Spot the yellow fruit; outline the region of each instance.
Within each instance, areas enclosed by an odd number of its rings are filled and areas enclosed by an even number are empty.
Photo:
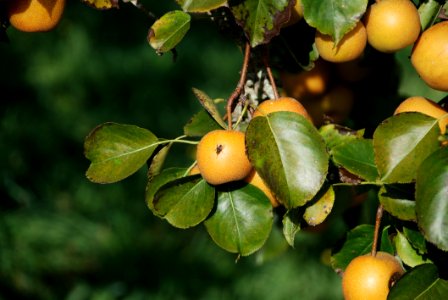
[[[441,106],[434,102],[424,97],[418,96],[414,96],[406,99],[399,104],[394,113],[394,115],[405,112],[419,112],[437,119],[445,115],[445,118],[439,119],[439,126],[442,134],[445,134],[446,130],[446,126],[448,126],[448,112],[444,110]]]
[[[343,85],[338,85],[334,87],[328,92],[324,95],[321,101],[321,105],[323,113],[329,117],[333,122],[339,124],[346,120],[350,113],[353,106],[354,100],[354,94],[351,89]]]
[[[261,116],[265,116],[271,113],[281,111],[288,111],[297,113],[303,116],[312,122],[311,118],[305,108],[300,102],[293,98],[289,97],[282,97],[272,100],[265,100],[259,104],[254,112],[253,117]]]
[[[448,91],[448,21],[444,21],[434,25],[423,32],[415,43],[411,53],[411,62],[417,72],[420,76],[431,88],[442,91]]]
[[[298,73],[282,72],[280,74],[280,79],[285,93],[290,97],[294,98],[299,99],[321,95],[323,93],[324,93],[329,83],[330,76],[330,72],[328,63],[322,60],[315,61],[315,65],[310,71],[302,71]]]
[[[188,175],[193,175],[200,174],[200,171],[197,164],[189,171]]]
[[[375,257],[369,254],[356,257],[348,265],[344,272],[342,280],[342,287],[345,300],[386,300],[388,295],[391,282],[392,284],[405,272],[399,261],[391,254],[384,252],[377,252]]]
[[[62,17],[65,6],[65,0],[14,0],[8,2],[8,6],[7,11],[10,24],[18,30],[26,32],[42,32],[51,30],[56,27]]]
[[[252,169],[252,166],[246,154],[245,145],[245,133],[233,130],[215,130],[208,133],[202,137],[197,146],[196,160],[201,175],[209,184],[217,185],[233,181],[242,180],[247,177]]]
[[[298,22],[303,18],[303,10],[302,1],[300,0],[296,0],[296,2],[292,10],[291,11],[290,19],[289,20],[283,27],[287,27],[297,23]]]
[[[362,22],[358,22],[354,28],[344,36],[340,42],[336,45],[331,36],[323,34],[316,30],[315,40],[315,44],[320,56],[324,59],[331,62],[339,63],[353,60],[361,56],[364,52],[365,47],[367,42],[367,37],[366,30]]]
[[[364,22],[366,28],[368,43],[374,48],[381,52],[390,53],[395,52],[413,44],[417,39],[421,31],[420,19],[417,7],[409,0],[382,0],[370,5],[366,12]]]
[[[253,185],[260,189],[269,199],[273,207],[275,207],[279,206],[279,202],[276,199],[274,195],[271,191],[266,185],[263,180],[259,175],[258,172],[257,173],[255,169],[249,174],[249,176],[244,179],[248,183]]]

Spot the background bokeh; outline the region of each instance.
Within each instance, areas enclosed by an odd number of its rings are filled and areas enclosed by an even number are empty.
[[[202,226],[181,231],[154,216],[147,208],[144,199],[146,177],[145,168],[117,184],[101,185],[89,182],[84,175],[89,163],[82,153],[85,136],[96,126],[107,121],[137,125],[149,129],[159,137],[172,138],[179,136],[184,125],[201,107],[190,89],[195,86],[215,98],[228,98],[238,81],[242,55],[239,48],[204,19],[197,16],[187,37],[177,48],[178,56],[174,63],[171,53],[159,57],[145,40],[151,22],[130,4],[122,5],[121,10],[97,11],[77,1],[68,1],[64,18],[56,30],[46,33],[24,33],[8,28],[9,43],[0,43],[0,299],[260,299],[341,299],[340,278],[328,265],[329,248],[342,238],[347,225],[335,221],[322,235],[304,231],[298,234],[295,249],[274,241],[282,238],[276,226],[266,247],[255,255],[238,259],[215,245]],[[191,149],[185,146],[173,147],[166,164],[186,166],[192,162]],[[157,16],[177,7],[175,1],[149,1],[141,1]],[[415,87],[414,77],[405,75],[410,87]],[[368,221],[372,214],[358,211],[361,217]],[[371,111],[381,111],[382,116],[390,113],[377,106]]]

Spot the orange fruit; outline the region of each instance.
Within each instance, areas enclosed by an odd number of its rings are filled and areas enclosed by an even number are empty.
[[[445,117],[439,120],[439,126],[442,134],[445,134],[448,123],[448,112],[444,110],[441,106],[434,102],[424,97],[420,96],[413,96],[406,99],[399,104],[394,113],[394,115],[405,112],[419,112],[432,117],[438,119],[445,115]]]
[[[266,185],[263,180],[255,169],[253,169],[249,175],[244,179],[248,183],[253,185],[260,189],[269,199],[273,207],[275,207],[279,206],[279,203],[272,192]]]
[[[335,43],[330,35],[323,34],[317,30],[315,37],[315,44],[319,54],[322,58],[328,61],[338,63],[354,60],[363,54],[367,43],[367,37],[366,30],[362,22],[358,22],[354,28],[344,36],[338,44]]]
[[[188,175],[191,175],[189,176],[193,175],[200,174],[200,171],[197,164],[189,171]]]
[[[312,122],[311,118],[305,108],[300,102],[293,98],[289,97],[281,97],[277,99],[266,100],[260,103],[255,110],[253,116],[254,118],[258,116],[265,116],[271,113],[281,111],[287,111],[294,112],[303,116]]]
[[[397,280],[404,272],[404,270],[400,262],[392,255],[386,252],[381,252],[376,252],[376,256],[372,256],[369,254],[358,256],[351,261],[343,273],[342,282],[342,287],[345,300],[386,300],[389,292],[390,284]]]
[[[448,21],[443,21],[432,26],[422,33],[415,43],[411,53],[411,63],[424,82],[429,86],[434,89],[442,91],[448,91]]]
[[[18,30],[26,32],[42,32],[51,30],[56,27],[62,17],[64,11],[66,0],[14,0],[8,2],[8,6],[7,11],[10,24]]]
[[[417,39],[421,31],[420,19],[417,7],[409,0],[381,0],[369,6],[364,17],[364,22],[366,29],[368,42],[371,46],[379,51],[387,53],[395,52],[413,44]]]
[[[197,146],[196,160],[201,175],[209,184],[217,185],[233,181],[242,180],[247,177],[252,169],[252,166],[246,154],[245,141],[245,133],[234,130],[215,130],[208,133],[202,137]]]

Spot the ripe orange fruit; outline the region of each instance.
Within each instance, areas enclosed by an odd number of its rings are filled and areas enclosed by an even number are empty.
[[[306,71],[302,71],[298,73],[282,72],[280,74],[280,78],[282,85],[282,87],[286,95],[293,98],[300,99],[307,97],[311,97],[320,95],[325,92],[330,80],[330,69],[328,63],[322,60],[316,60],[314,67],[310,70]]]
[[[392,255],[386,252],[380,252],[382,251],[376,253],[376,257],[369,254],[356,257],[351,261],[343,273],[342,282],[342,287],[345,300],[386,300],[388,295],[391,282],[392,284],[405,272],[400,262]]]
[[[300,102],[293,98],[289,97],[279,97],[281,98],[270,100],[266,100],[260,103],[255,110],[253,116],[254,118],[258,116],[265,116],[271,113],[281,111],[288,111],[297,113],[303,116],[312,122],[312,120],[305,108]]]
[[[262,191],[264,192],[264,193],[269,199],[273,207],[275,207],[279,206],[279,203],[272,192],[266,185],[263,180],[256,171],[254,168],[250,173],[244,180],[250,184],[254,185]]]
[[[392,53],[411,45],[417,40],[421,30],[420,19],[417,7],[409,0],[381,0],[369,6],[365,15],[364,22],[366,29],[368,42],[371,46],[379,51],[387,53]]]
[[[26,32],[42,32],[51,30],[56,27],[62,17],[65,6],[65,0],[16,0],[12,1],[9,1],[7,11],[10,24],[18,30]]]
[[[443,21],[432,26],[422,33],[415,43],[411,53],[411,63],[419,75],[431,88],[442,91],[448,91],[448,21]]]
[[[442,134],[445,134],[448,123],[448,112],[444,110],[441,106],[434,102],[424,97],[420,96],[413,96],[406,99],[399,104],[394,113],[394,115],[405,112],[419,112],[424,114],[438,119],[445,115],[445,118],[439,119],[439,126]]]
[[[200,173],[205,180],[210,184],[217,185],[233,181],[242,180],[247,177],[252,169],[252,166],[246,154],[245,141],[245,133],[234,130],[215,130],[208,133],[202,137],[197,146],[197,151],[196,155],[197,163]]]
[[[367,37],[366,30],[362,22],[358,22],[354,28],[344,36],[340,42],[336,45],[331,36],[323,34],[316,30],[315,40],[315,44],[320,56],[324,59],[328,61],[338,63],[353,60],[361,56],[364,52],[367,42]]]

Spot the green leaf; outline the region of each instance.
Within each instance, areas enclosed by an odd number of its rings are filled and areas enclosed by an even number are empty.
[[[273,218],[272,206],[269,200],[262,191],[251,185],[247,185],[234,187],[226,186],[222,186],[218,193],[217,205],[216,209],[208,219],[204,223],[209,234],[217,245],[229,252],[238,253],[243,256],[249,255],[260,249],[264,244],[269,236],[272,228]]]
[[[87,5],[99,10],[105,10],[115,8],[119,8],[119,1],[117,0],[81,0],[84,4],[88,4]]]
[[[398,300],[419,299],[423,300],[438,299],[445,299],[448,294],[448,281],[440,278],[439,277],[437,266],[433,264],[422,264],[405,273],[395,284],[391,289],[388,296],[387,300]]]
[[[426,254],[427,252],[426,241],[423,235],[420,231],[416,229],[412,229],[407,227],[403,227],[403,233],[414,249],[415,248],[418,252],[420,254]]]
[[[418,8],[418,9],[421,25],[423,31],[425,30],[434,24],[434,21],[438,18],[440,10],[442,6],[435,0],[428,0],[423,3],[422,2]]]
[[[439,248],[448,252],[448,160],[448,147],[444,147],[435,152],[426,159],[421,165],[417,173],[416,188],[416,209],[418,226],[428,241],[434,244]]]
[[[334,204],[335,198],[335,194],[332,186],[329,185],[324,188],[316,195],[314,203],[306,208],[303,217],[304,219],[309,225],[314,226],[321,224],[325,220],[332,210]]]
[[[153,24],[148,34],[148,40],[151,46],[151,47],[155,49],[157,53],[164,53],[169,51],[176,47],[177,45],[183,38],[190,28],[191,17],[189,14],[182,11],[170,11],[164,15]]]
[[[353,174],[366,180],[366,181],[375,182],[379,175],[375,163],[374,158],[373,141],[370,139],[358,139],[352,139],[335,147],[331,151],[332,159],[336,165],[341,166]]]
[[[346,127],[336,124],[329,124],[319,127],[319,133],[321,134],[330,150],[339,145],[345,142],[355,139],[362,138],[364,134],[364,130],[358,130],[356,131]]]
[[[105,123],[95,128],[87,137],[84,144],[85,157],[90,160],[91,163],[86,173],[87,178],[93,182],[100,183],[111,183],[119,181],[131,175],[143,166],[150,157],[157,146],[158,139],[154,134],[147,130],[133,125],[127,125],[112,123]]]
[[[296,234],[300,231],[301,227],[300,225],[300,221],[297,209],[292,209],[287,212],[283,217],[282,223],[283,225],[283,234],[288,244],[292,247],[294,247],[294,242]]]
[[[176,0],[177,3],[181,6],[184,11],[188,12],[201,13],[208,12],[210,11],[226,4],[227,0]]]
[[[439,148],[439,144],[438,137],[440,133],[440,129],[437,120],[431,117],[415,112],[403,113],[390,117],[381,123],[374,132],[373,139],[375,154],[375,160],[382,182],[387,183],[408,183],[414,181],[416,177],[417,171],[421,163],[426,157]]]
[[[166,219],[172,225],[178,228],[187,228],[195,226],[205,220],[213,208],[215,196],[215,189],[203,179],[196,176],[191,176],[173,181],[161,187],[154,196],[153,202],[153,206],[158,215]]]
[[[313,0],[301,0],[304,8],[304,17],[307,23],[322,33],[329,35],[332,37],[336,44],[342,39],[344,35],[354,28],[367,9],[368,0],[354,0],[350,1],[342,0],[321,0],[317,1]]]
[[[289,12],[294,2],[286,0],[246,0],[244,1],[239,1],[238,5],[231,7],[232,12],[237,22],[244,30],[252,47],[267,43],[274,37],[278,35],[283,24],[287,22],[289,18]]]
[[[189,121],[184,127],[184,134],[190,137],[200,137],[213,130],[222,129],[218,124],[210,115],[207,111],[203,109],[193,116]]]
[[[156,175],[160,173],[163,167],[164,163],[173,143],[169,143],[164,145],[155,150],[152,156],[149,160],[149,165],[148,169],[147,174],[148,179],[150,180]]]
[[[416,221],[415,202],[411,197],[414,195],[408,195],[402,192],[399,185],[383,185],[380,189],[378,193],[378,197],[380,202],[383,206],[385,211],[389,212],[392,215],[403,221]],[[405,187],[410,188],[407,184]]]
[[[204,108],[217,123],[223,128],[227,128],[227,124],[224,122],[222,117],[217,107],[212,99],[204,92],[198,89],[194,88],[193,87],[193,92]]]
[[[407,239],[404,234],[398,231],[394,238],[394,244],[398,255],[406,266],[414,267],[418,265],[432,262],[428,259],[425,259],[418,253],[416,249],[413,248],[411,244]]]
[[[248,155],[252,164],[267,185],[281,203],[288,209],[302,206],[314,197],[320,189],[325,179],[328,170],[329,158],[324,141],[315,127],[301,115],[290,112],[274,112],[265,117],[257,117],[251,120],[246,131],[246,146]]]
[[[390,225],[384,227],[381,236],[381,242],[380,246],[382,252],[383,251],[393,254],[391,253],[395,253],[395,249],[390,236],[389,233],[389,231],[391,227]]]

